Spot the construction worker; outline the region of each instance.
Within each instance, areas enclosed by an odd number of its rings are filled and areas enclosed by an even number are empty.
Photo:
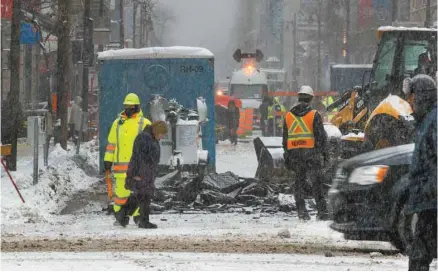
[[[281,137],[281,133],[283,126],[283,122],[284,116],[287,112],[285,107],[281,104],[278,97],[273,98],[273,104],[268,107],[268,136],[272,136]]]
[[[296,173],[296,177],[294,191],[297,211],[299,219],[310,220],[310,217],[305,206],[304,197],[304,187],[306,183],[306,177],[309,173],[313,189],[313,195],[315,199],[318,213],[316,217],[320,220],[328,220],[327,205],[323,195],[323,180],[321,154],[326,163],[328,159],[327,144],[327,136],[325,132],[321,115],[317,111],[312,109],[310,105],[314,95],[313,89],[309,86],[302,86],[298,94],[298,104],[294,106],[285,116],[283,134],[283,143],[285,164],[288,169]]]
[[[328,96],[324,98],[322,102],[326,109],[329,105],[333,104],[334,100],[332,96]],[[332,109],[334,110],[332,111],[326,111],[327,121],[328,123],[333,118],[335,114],[332,112],[334,111],[335,113],[336,109]]]
[[[409,262],[409,271],[427,271],[433,259],[437,257],[437,87],[435,81],[428,75],[421,74],[413,77],[407,91],[404,89],[405,94],[413,96],[413,112],[417,125],[417,135],[414,141],[415,145],[409,173],[409,183],[406,214],[411,215],[417,215],[417,220],[413,219],[410,225],[413,225],[413,235],[412,239],[406,239],[412,241],[408,248]]]
[[[125,98],[123,103],[124,107],[124,111],[120,113],[120,115],[113,123],[108,136],[108,141],[104,158],[104,171],[110,171],[112,167],[114,177],[116,181],[116,185],[113,198],[114,204],[113,208],[115,213],[116,222],[122,226],[126,226],[129,222],[129,215],[123,207],[127,202],[130,192],[131,191],[125,189],[125,184],[126,174],[131,157],[135,138],[141,133],[146,126],[152,124],[148,119],[144,117],[140,107],[140,99],[135,93],[129,93]],[[132,215],[134,216],[134,223],[138,221],[136,217],[139,216],[138,208]]]

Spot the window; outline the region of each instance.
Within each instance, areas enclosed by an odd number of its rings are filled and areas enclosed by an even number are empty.
[[[374,79],[377,83],[377,88],[380,88],[388,83],[387,76],[392,74],[392,68],[397,41],[397,37],[391,37],[384,40],[382,39],[383,44],[380,48],[378,54],[379,54],[378,59],[377,65],[374,76]]]
[[[235,84],[231,85],[231,95],[240,99],[255,98],[261,98],[262,96],[262,92],[267,90],[267,86],[265,85],[250,85]]]
[[[417,69],[418,67],[420,54],[425,53],[427,50],[428,41],[408,41],[404,46],[403,54],[404,54],[403,58],[404,62],[404,72],[409,73],[413,74],[416,68]]]

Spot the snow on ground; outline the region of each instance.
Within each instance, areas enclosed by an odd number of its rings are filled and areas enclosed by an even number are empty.
[[[41,252],[18,252],[16,253],[2,253],[2,270],[30,270],[34,271],[45,270],[89,270],[112,271],[167,270],[225,270],[268,271],[280,270],[284,271],[301,270],[382,270],[406,270],[408,266],[407,258],[395,256],[384,256],[372,258],[367,255],[342,257],[344,256],[325,257],[321,255],[275,254],[238,254],[206,253],[126,252],[91,252],[73,253]]]
[[[74,147],[70,146],[71,151],[64,151],[58,146],[51,150],[48,169],[41,172],[39,185],[32,186],[32,158],[19,159],[19,172],[13,173],[27,203],[21,204],[11,184],[3,172],[1,186],[2,216],[1,233],[3,241],[25,241],[37,239],[73,239],[77,238],[104,239],[143,239],[148,237],[156,239],[166,238],[192,242],[197,240],[226,241],[253,241],[323,246],[334,250],[342,248],[367,249],[373,251],[393,249],[389,243],[383,242],[344,240],[342,234],[329,229],[330,222],[315,221],[314,214],[311,221],[304,222],[297,219],[296,215],[283,213],[271,214],[218,213],[214,214],[201,212],[177,214],[165,213],[152,215],[151,219],[160,228],[152,230],[139,229],[131,221],[127,228],[115,227],[113,216],[93,212],[78,214],[59,215],[59,211],[65,206],[66,200],[80,190],[86,190],[99,180],[88,175],[86,169],[97,168],[97,144],[93,141],[82,146],[80,159],[76,156]],[[306,270],[371,270],[407,269],[407,257],[389,256],[371,260],[368,253],[362,256],[335,257],[331,258],[316,255],[248,254],[189,253],[113,252],[74,253],[38,252],[3,252],[1,258],[3,270],[13,269],[30,270],[56,269],[115,270],[137,269],[152,270],[181,270],[188,269],[219,270],[289,270],[293,269]],[[253,177],[257,166],[252,140],[233,146],[228,141],[220,143],[217,147],[217,172],[231,171],[241,176]],[[291,238],[279,238],[278,231],[287,228],[291,234]]]
[[[13,178],[25,200],[24,205],[21,201],[6,172],[2,169],[1,176],[1,205],[2,223],[14,223],[21,224],[28,221],[32,222],[47,221],[47,217],[51,214],[59,213],[65,206],[68,199],[76,193],[82,190],[86,190],[99,181],[95,178],[91,177],[81,168],[85,168],[88,171],[93,172],[97,165],[98,149],[96,141],[91,141],[82,145],[79,157],[76,154],[76,148],[72,145],[68,145],[69,152],[62,149],[59,144],[50,148],[49,154],[48,167],[45,167],[43,163],[43,153],[41,147],[39,154],[39,176],[37,185],[33,185],[33,161],[32,156],[28,154],[18,157],[17,166],[18,171],[11,172]],[[29,148],[28,146],[23,146],[21,152],[26,154]]]
[[[244,142],[240,140],[236,146],[235,146],[229,142],[229,140],[224,141],[217,145],[216,146],[216,162],[217,160],[216,170],[218,173],[222,173],[230,171],[241,177],[254,177],[258,164],[253,143],[251,138]]]
[[[32,160],[19,160],[19,171],[13,174],[27,203],[22,204],[7,177],[2,173],[2,190],[1,195],[2,207],[2,238],[12,237],[18,237],[30,239],[37,238],[50,238],[48,239],[85,237],[100,238],[133,238],[141,236],[174,237],[184,237],[191,236],[224,239],[231,237],[246,239],[276,239],[278,231],[283,228],[289,228],[292,237],[286,240],[297,243],[304,242],[327,244],[336,246],[367,247],[378,249],[391,249],[390,243],[375,242],[345,241],[341,234],[330,229],[327,222],[319,222],[314,219],[309,222],[300,222],[295,215],[282,213],[274,214],[251,214],[247,215],[242,213],[215,214],[195,213],[173,214],[165,213],[158,215],[152,215],[152,220],[158,224],[159,229],[146,231],[138,228],[131,224],[125,229],[118,228],[113,225],[114,218],[91,210],[91,213],[59,215],[59,211],[63,209],[67,199],[80,190],[86,190],[99,180],[89,177],[78,165],[78,160],[71,145],[72,151],[65,151],[58,146],[51,151],[49,162],[49,168],[41,174],[39,185],[31,186]],[[254,176],[257,163],[254,152],[252,141],[247,142],[239,142],[237,146],[224,142],[217,146],[218,172],[231,171],[242,176]],[[81,158],[80,162],[90,164],[97,169],[97,145],[93,141],[81,146]]]
[[[329,229],[329,222],[317,221],[313,216],[312,221],[305,222],[298,220],[296,216],[280,213],[272,215],[266,214],[249,214],[235,213],[201,214],[159,214],[151,216],[151,221],[158,225],[158,229],[150,230],[140,229],[131,222],[126,228],[113,226],[114,218],[100,214],[86,214],[77,216],[71,215],[58,216],[47,222],[40,222],[33,224],[8,224],[6,228],[2,228],[2,238],[7,240],[14,239],[65,239],[82,238],[105,239],[111,238],[124,239],[130,239],[150,237],[155,238],[172,238],[213,239],[224,240],[229,239],[260,240],[321,245],[336,248],[344,247],[377,250],[386,250],[395,249],[388,243],[384,242],[344,240],[341,233]],[[284,239],[277,237],[278,232],[286,227],[291,232],[291,238]]]

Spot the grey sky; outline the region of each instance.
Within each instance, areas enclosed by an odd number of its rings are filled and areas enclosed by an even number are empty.
[[[221,78],[229,76],[235,65],[232,55],[235,49],[234,44],[231,40],[235,36],[233,32],[233,28],[235,24],[236,11],[239,1],[232,0],[158,0],[159,3],[172,9],[176,18],[174,23],[167,27],[164,43],[165,46],[177,45],[188,46],[198,46],[207,48],[214,53],[216,66],[216,75]]]

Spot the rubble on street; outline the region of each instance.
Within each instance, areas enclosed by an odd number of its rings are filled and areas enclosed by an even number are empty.
[[[212,173],[205,176],[192,178],[187,176],[180,178],[176,171],[157,179],[156,186],[156,192],[152,206],[153,213],[171,212],[191,212],[195,211],[216,212],[239,212],[248,214],[261,212],[268,213],[284,212],[290,213],[295,211],[295,201],[289,184],[269,184],[254,178],[242,178],[231,172],[219,173]],[[308,206],[311,210],[315,206],[309,195]]]

